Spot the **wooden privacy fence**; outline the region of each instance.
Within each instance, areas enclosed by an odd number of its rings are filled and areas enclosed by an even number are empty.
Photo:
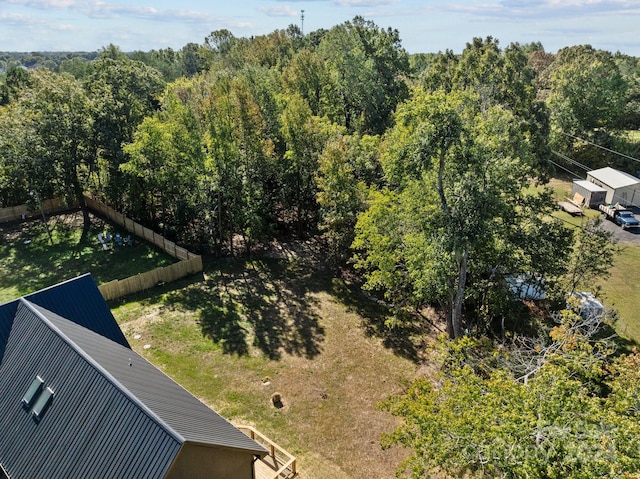
[[[122,280],[116,280],[100,285],[99,289],[106,301],[125,296],[151,288],[162,282],[171,282],[189,275],[197,273],[203,270],[202,260],[200,256],[195,256],[190,259],[181,261],[165,267],[160,267],[150,271],[132,276]]]
[[[95,212],[104,216],[114,223],[121,225],[128,231],[138,237],[144,239],[180,261],[168,266],[162,267],[121,280],[116,280],[100,285],[99,288],[105,300],[115,299],[148,289],[160,283],[173,281],[203,271],[203,265],[201,256],[195,254],[167,239],[150,229],[143,226],[103,203],[85,195],[86,206]]]
[[[42,214],[40,210],[31,210],[27,204],[24,204],[5,208],[0,208],[0,223],[36,217],[38,217]],[[62,199],[58,198],[48,199],[42,202],[42,212],[48,214],[63,211],[69,207],[65,204]]]
[[[190,252],[186,249],[179,246],[150,229],[143,226],[128,218],[122,213],[118,212],[101,202],[89,197],[85,196],[85,200],[88,208],[106,217],[111,221],[122,226],[131,233],[153,244],[157,247],[173,257],[182,261],[192,259],[198,255]]]
[[[148,289],[162,282],[170,282],[203,271],[202,257],[195,254],[167,239],[150,229],[143,226],[99,201],[85,195],[86,204],[89,209],[107,218],[114,223],[122,226],[132,234],[147,241],[180,261],[168,266],[162,267],[121,280],[115,280],[99,286],[101,292],[105,300],[111,300]],[[0,209],[0,223],[5,222],[35,217],[41,215],[41,210],[31,211],[27,204]],[[69,208],[62,199],[57,198],[42,201],[42,212],[49,214],[63,211]]]

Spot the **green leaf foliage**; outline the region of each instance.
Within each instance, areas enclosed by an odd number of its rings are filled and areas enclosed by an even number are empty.
[[[403,424],[395,431],[382,437],[383,448],[401,444],[414,452],[397,473],[413,478],[426,477],[439,472],[455,476],[521,478],[632,478],[640,472],[640,431],[638,400],[640,389],[638,375],[639,353],[611,358],[611,350],[598,355],[600,344],[591,342],[573,326],[583,320],[568,310],[562,323],[551,332],[552,347],[537,351],[540,367],[525,380],[518,380],[507,367],[477,368],[478,362],[459,363],[438,378],[417,380],[404,394],[390,398],[380,406],[403,419]],[[479,347],[475,340],[463,337],[449,353],[460,358],[463,351]],[[485,355],[496,365],[495,358],[503,353],[486,351]]]

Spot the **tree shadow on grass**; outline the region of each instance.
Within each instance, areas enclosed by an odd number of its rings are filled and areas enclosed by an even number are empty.
[[[49,220],[50,230],[55,228],[56,242],[51,246],[48,236],[41,220],[36,219],[24,222],[4,225],[0,228],[0,250],[3,258],[1,271],[3,275],[0,284],[4,287],[17,286],[22,293],[32,292],[52,285],[64,279],[68,279],[69,268],[63,267],[62,263],[73,256],[77,241],[73,236],[73,230],[63,223],[56,220]]]
[[[319,321],[319,316],[315,310],[316,302],[311,295],[316,284],[309,271],[282,260],[232,260],[208,266],[211,276],[203,282],[166,294],[165,303],[171,307],[178,307],[198,312],[198,320],[203,334],[222,346],[224,352],[228,354],[247,355],[250,351],[250,345],[258,349],[270,359],[279,360],[283,353],[311,358],[320,354],[325,332]]]
[[[333,278],[331,293],[344,305],[350,310],[355,312],[363,318],[362,325],[367,335],[380,338],[386,348],[390,349],[396,354],[417,363],[424,348],[424,338],[427,333],[426,329],[431,330],[433,326],[426,319],[414,314],[410,314],[395,310],[384,304],[364,294],[358,283],[341,278]]]

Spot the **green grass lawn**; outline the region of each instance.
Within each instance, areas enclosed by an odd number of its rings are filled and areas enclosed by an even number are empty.
[[[640,271],[640,246],[632,245],[621,245],[621,251],[614,260],[614,264],[610,270],[611,274],[609,278],[598,283],[602,290],[602,294],[605,305],[613,308],[618,312],[619,318],[616,329],[621,336],[640,344],[640,292],[638,288],[637,278]]]
[[[396,419],[376,408],[376,404],[391,394],[401,392],[416,375],[419,347],[411,341],[415,330],[389,332],[382,327],[387,311],[362,299],[362,294],[343,281],[334,279],[327,273],[294,261],[271,259],[245,261],[239,259],[205,263],[205,274],[146,292],[112,304],[112,309],[133,347],[203,401],[236,424],[251,424],[297,457],[301,478],[390,478],[405,456],[402,449],[380,450],[380,433],[393,431]],[[284,407],[275,409],[269,398],[277,391],[281,394]]]
[[[105,224],[101,219],[93,217],[91,232],[82,239],[82,215],[77,213],[48,217],[48,223],[55,244],[51,245],[42,220],[33,220],[17,224],[7,224],[0,226],[0,302],[5,302],[87,272],[91,273],[98,284],[126,277],[177,261],[143,241],[137,241],[133,247],[115,247],[110,251],[104,251],[96,238],[97,234],[108,229],[114,234],[118,232],[127,236],[125,231]]]

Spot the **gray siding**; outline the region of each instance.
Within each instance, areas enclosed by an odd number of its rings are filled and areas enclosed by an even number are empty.
[[[231,449],[206,447],[185,442],[174,464],[168,473],[166,479],[210,479],[214,478],[235,479],[251,479],[253,475],[253,455],[243,451]]]

